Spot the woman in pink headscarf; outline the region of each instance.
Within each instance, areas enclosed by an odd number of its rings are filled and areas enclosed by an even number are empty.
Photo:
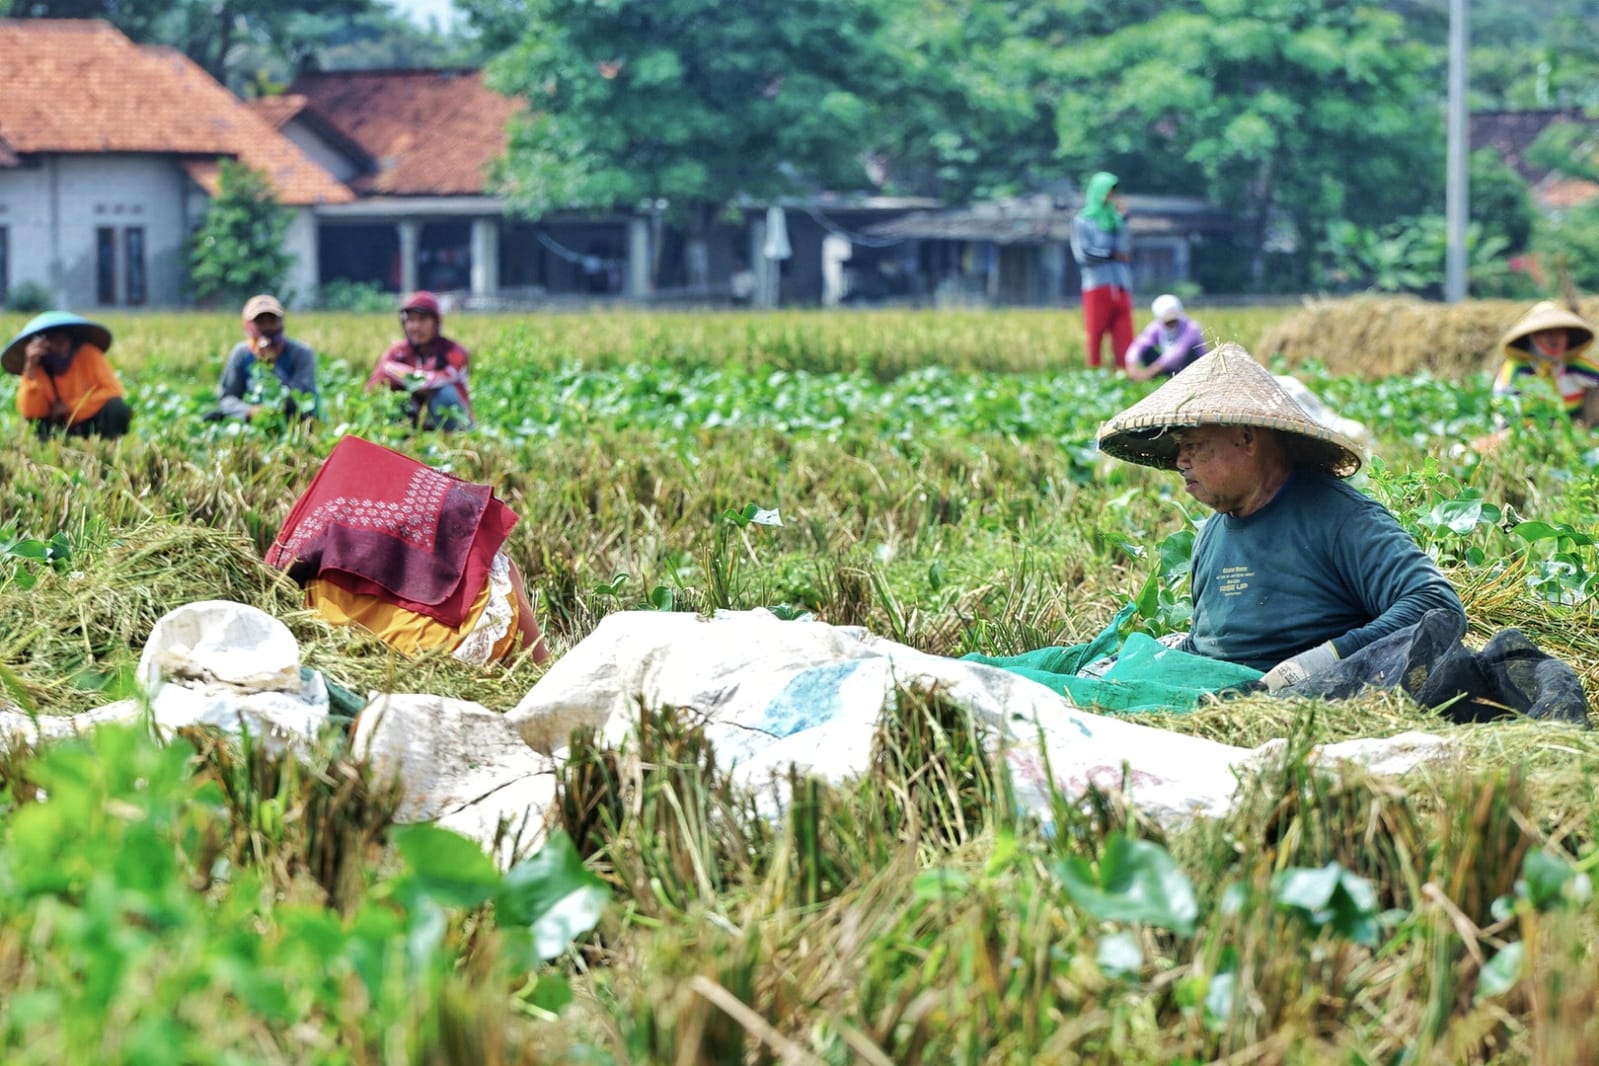
[[[409,394],[408,415],[426,429],[459,430],[472,428],[474,422],[468,390],[469,353],[464,347],[442,335],[442,315],[437,297],[432,292],[418,291],[405,301],[399,313],[406,339],[396,342],[381,356],[366,385],[369,391],[382,385]]]

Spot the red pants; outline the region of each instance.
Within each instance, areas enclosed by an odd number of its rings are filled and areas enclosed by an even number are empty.
[[[1128,290],[1113,286],[1102,286],[1082,292],[1083,312],[1085,321],[1087,365],[1093,369],[1102,366],[1102,341],[1106,333],[1110,334],[1114,364],[1117,369],[1125,368],[1125,357],[1134,337],[1131,294]]]

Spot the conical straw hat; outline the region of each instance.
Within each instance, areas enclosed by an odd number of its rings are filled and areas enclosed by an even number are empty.
[[[1578,315],[1550,301],[1543,301],[1536,304],[1508,330],[1501,341],[1501,348],[1506,356],[1513,359],[1532,352],[1531,335],[1547,329],[1566,329],[1569,337],[1566,357],[1574,357],[1581,354],[1594,342],[1595,330]]]
[[[1225,344],[1175,375],[1147,397],[1102,425],[1098,434],[1099,449],[1121,460],[1174,470],[1178,445],[1171,430],[1206,425],[1263,427],[1278,431],[1296,462],[1344,479],[1357,471],[1363,461],[1356,443],[1317,422],[1296,403],[1267,370],[1237,344]]]

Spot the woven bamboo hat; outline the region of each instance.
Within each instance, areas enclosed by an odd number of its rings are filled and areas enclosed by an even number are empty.
[[[1578,315],[1551,301],[1543,301],[1536,304],[1508,330],[1500,342],[1503,353],[1510,358],[1534,354],[1531,338],[1533,334],[1550,329],[1565,329],[1568,334],[1567,358],[1580,355],[1594,342],[1595,330]]]
[[[39,314],[29,321],[7,345],[0,356],[0,364],[7,373],[21,375],[25,366],[25,351],[28,341],[37,334],[60,329],[69,330],[76,343],[91,343],[103,352],[111,347],[112,335],[108,328],[101,324],[69,312],[59,311],[49,311]]]
[[[1098,448],[1121,460],[1166,469],[1175,469],[1177,446],[1172,430],[1208,425],[1263,427],[1277,431],[1296,462],[1343,479],[1357,472],[1362,462],[1359,447],[1349,438],[1317,422],[1298,405],[1267,370],[1237,344],[1225,344],[1186,367],[1138,403],[1100,426]]]

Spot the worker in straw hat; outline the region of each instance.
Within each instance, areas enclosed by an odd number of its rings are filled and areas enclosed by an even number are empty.
[[[1217,513],[1203,524],[1195,542],[1191,571],[1192,629],[1179,646],[1187,651],[1263,670],[1262,687],[1275,694],[1350,696],[1367,685],[1399,686],[1430,707],[1450,702],[1452,716],[1472,720],[1514,710],[1538,716],[1586,722],[1586,701],[1572,669],[1536,650],[1518,631],[1507,630],[1499,647],[1472,654],[1460,642],[1467,624],[1461,601],[1440,570],[1385,507],[1346,484],[1363,462],[1355,443],[1307,416],[1269,372],[1237,345],[1228,344],[1202,358],[1100,428],[1098,447],[1118,459],[1179,472],[1190,495]]]
[[[16,397],[17,410],[23,418],[32,422],[41,437],[60,431],[72,436],[122,437],[129,431],[132,415],[121,384],[105,355],[113,339],[106,326],[69,312],[51,311],[37,315],[6,345],[0,363],[6,372],[20,376]]]
[[[1550,301],[1536,303],[1501,339],[1503,361],[1494,382],[1495,397],[1518,396],[1522,386],[1534,378],[1542,378],[1550,383],[1558,393],[1564,408],[1571,419],[1589,428],[1599,427],[1599,366],[1591,352],[1595,337],[1595,330],[1577,314]]]

